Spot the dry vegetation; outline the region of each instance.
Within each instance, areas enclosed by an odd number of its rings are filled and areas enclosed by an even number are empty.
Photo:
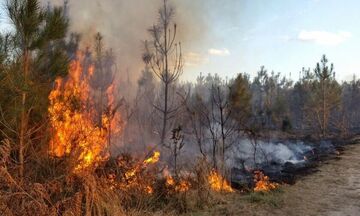
[[[348,147],[342,155],[338,157],[338,160],[331,160],[323,163],[317,172],[311,175],[302,178],[294,185],[282,185],[280,189],[269,193],[231,194],[223,197],[223,203],[204,211],[199,211],[189,214],[194,216],[217,215],[255,215],[259,216],[264,215],[296,216],[309,215],[347,215],[356,216],[360,211],[360,172],[359,159],[360,149],[360,145],[356,144]]]
[[[285,149],[290,156],[281,161],[301,161],[305,163],[307,159],[300,159],[283,144],[276,145],[270,140],[276,136],[283,140],[307,138],[313,140],[349,137],[359,131],[360,114],[358,107],[360,99],[360,81],[355,79],[351,82],[341,84],[336,81],[333,69],[324,55],[313,71],[303,69],[301,80],[295,83],[262,67],[252,82],[247,74],[240,74],[230,80],[221,78],[217,75],[199,76],[195,83],[180,83],[179,79],[185,67],[181,44],[177,39],[178,27],[174,21],[175,9],[165,0],[158,11],[158,18],[149,30],[142,57],[144,70],[137,84],[133,86],[116,64],[116,58],[110,45],[106,48],[102,35],[98,32],[92,41],[82,41],[79,33],[68,33],[70,21],[66,11],[68,5],[66,0],[63,7],[44,6],[37,0],[7,0],[5,6],[7,19],[14,30],[0,34],[0,216],[54,216],[191,215],[263,215],[275,213],[286,215],[293,214],[293,209],[306,214],[319,213],[322,207],[334,204],[337,194],[344,195],[345,200],[337,202],[339,207],[328,211],[351,212],[358,210],[358,206],[346,207],[357,199],[359,173],[349,165],[358,161],[355,156],[360,154],[358,147],[346,153],[343,160],[322,167],[320,172],[303,180],[293,187],[283,186],[270,180],[259,167],[265,163],[270,164],[267,153],[260,147],[275,146]],[[235,190],[229,181],[233,168],[242,167],[250,179],[241,190]],[[346,181],[351,185],[353,193],[347,192]],[[324,195],[330,185],[331,197]],[[242,145],[244,140],[249,144],[247,149]],[[295,147],[302,151],[303,143]],[[82,49],[83,43],[92,45]],[[309,203],[313,209],[303,207]],[[135,92],[131,97],[126,93]]]

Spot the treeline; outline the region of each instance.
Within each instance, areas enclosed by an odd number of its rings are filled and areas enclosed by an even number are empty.
[[[313,69],[303,69],[299,80],[295,82],[280,75],[280,73],[269,72],[262,66],[254,78],[246,74],[239,74],[234,79],[226,80],[217,75],[199,75],[195,82],[181,83],[179,79],[184,69],[184,64],[181,45],[177,40],[177,27],[174,21],[174,9],[165,1],[159,12],[159,19],[149,30],[149,35],[144,37],[144,53],[141,57],[144,62],[144,68],[134,89],[128,89],[136,92],[134,97],[128,97],[120,83],[126,83],[128,78],[116,68],[116,54],[107,48],[101,33],[94,35],[93,45],[85,50],[78,50],[82,35],[68,32],[69,20],[66,14],[67,4],[62,7],[44,7],[36,0],[13,0],[7,2],[6,9],[12,28],[9,32],[0,34],[0,193],[0,211],[10,212],[14,215],[30,215],[36,211],[32,206],[44,210],[38,215],[49,215],[48,212],[63,212],[69,201],[76,201],[83,206],[73,208],[82,211],[91,212],[110,210],[106,202],[111,203],[112,199],[101,197],[103,191],[93,185],[108,181],[103,176],[92,173],[87,176],[72,176],[67,172],[64,160],[52,157],[49,153],[49,142],[52,131],[50,126],[48,113],[49,101],[48,97],[58,76],[66,79],[71,61],[76,59],[76,53],[80,51],[84,54],[83,63],[86,72],[90,66],[94,68],[90,83],[93,94],[92,99],[97,110],[92,119],[97,127],[103,127],[101,117],[109,110],[105,95],[110,85],[115,85],[116,98],[113,112],[120,112],[124,125],[121,138],[111,141],[114,156],[120,153],[131,153],[138,156],[144,156],[151,149],[160,149],[164,161],[168,162],[174,175],[179,179],[187,161],[181,160],[187,148],[186,156],[192,158],[199,156],[209,163],[211,168],[218,170],[226,177],[226,162],[232,149],[242,138],[259,139],[271,136],[302,139],[307,137],[314,139],[345,138],[360,132],[360,81],[355,78],[351,81],[340,83],[336,80],[333,66],[324,55]],[[89,196],[90,192],[98,194],[103,203]],[[114,191],[105,188],[106,192],[113,195]],[[99,204],[94,207],[88,203],[95,203]],[[78,109],[74,102],[74,109]]]
[[[171,118],[168,118],[169,143],[171,143],[171,130],[176,131],[180,128],[186,142],[186,146],[197,146],[196,150],[206,157],[213,157],[213,166],[216,167],[217,157],[224,157],[228,149],[235,145],[239,144],[239,140],[246,138],[267,139],[271,138],[280,139],[306,139],[310,140],[333,139],[345,139],[359,133],[360,112],[357,107],[360,99],[360,81],[354,76],[353,80],[340,83],[336,80],[334,66],[328,63],[328,59],[324,55],[313,69],[302,69],[300,79],[296,81],[283,77],[280,73],[268,72],[263,66],[252,79],[248,74],[239,74],[235,79],[225,80],[218,75],[199,75],[195,83],[175,83],[171,92],[171,99],[175,110]],[[161,105],[164,100],[160,85],[155,80],[150,70],[145,69],[139,81],[137,103],[142,105],[135,109],[134,119],[141,119],[138,124],[129,119],[128,126],[139,125],[142,136],[135,139],[133,143],[145,143],[151,139],[154,130],[161,131],[157,126],[162,125],[160,111],[147,101],[157,101]],[[155,86],[161,89],[156,90]]]

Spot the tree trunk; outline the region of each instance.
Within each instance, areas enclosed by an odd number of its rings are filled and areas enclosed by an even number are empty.
[[[163,145],[165,144],[166,130],[167,126],[168,110],[168,83],[165,83],[165,90],[164,88],[165,94],[164,104],[163,117],[163,122],[161,135],[161,139],[160,141],[161,145]]]
[[[177,153],[178,155],[177,148],[177,142],[174,142],[174,167],[175,177],[178,178],[177,161]]]
[[[222,162],[221,167],[223,174],[224,177],[225,173],[225,142],[226,138],[225,131],[224,132],[225,128],[224,128],[225,126],[224,117],[222,104],[220,104],[220,118],[221,128],[222,144]],[[220,95],[220,90],[219,92],[219,97]]]
[[[168,42],[167,33],[168,29],[167,22],[165,22],[164,25],[164,48],[165,68],[165,73],[163,79],[165,85],[164,86],[164,91],[165,96],[164,101],[163,120],[163,125],[161,134],[161,138],[160,142],[162,146],[163,145],[165,144],[166,133],[168,113],[168,96],[169,80],[168,61]],[[165,14],[167,13],[166,10],[166,3],[164,0],[164,4]]]
[[[322,94],[323,98],[323,120],[322,125],[323,123],[322,134],[323,138],[327,137],[326,136],[326,106],[325,93],[326,91],[325,86],[326,88],[325,84],[325,80],[322,81],[323,96]]]
[[[213,140],[212,156],[213,160],[213,169],[217,169],[216,158],[216,140]]]
[[[21,183],[23,181],[24,173],[24,154],[25,144],[27,125],[26,101],[27,97],[27,89],[24,89],[22,93],[21,113],[20,126],[19,148],[18,157],[19,155],[19,175]],[[29,52],[26,48],[24,51],[23,62],[23,72],[24,84],[25,88],[28,88],[27,83],[28,85],[29,64]]]

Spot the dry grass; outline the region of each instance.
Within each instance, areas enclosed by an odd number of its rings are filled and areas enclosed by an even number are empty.
[[[101,171],[78,174],[68,174],[67,166],[63,165],[64,161],[53,161],[46,157],[38,157],[33,170],[27,171],[28,175],[23,182],[19,181],[11,163],[11,142],[3,141],[0,146],[0,215],[9,216],[25,216],[29,215],[48,216],[57,215],[72,216],[82,215],[107,216],[114,215],[118,216],[127,215],[131,216],[172,215],[200,216],[205,215],[343,215],[356,215],[360,210],[359,200],[360,188],[360,145],[354,145],[347,149],[341,157],[341,160],[329,161],[320,166],[320,171],[302,179],[293,186],[282,185],[281,189],[268,193],[254,193],[242,194],[238,192],[232,193],[218,193],[211,191],[206,180],[210,170],[209,165],[201,159],[188,180],[191,184],[191,190],[184,192],[179,192],[165,184],[165,178],[160,178],[156,169],[144,169],[138,172],[138,180],[144,179],[143,184],[152,184],[154,192],[150,194],[143,191],[142,187],[114,188],[111,181],[106,177],[107,172],[103,167]],[[117,175],[121,176],[127,169],[131,169],[131,165],[124,170],[117,170]],[[117,182],[124,184],[124,179],[118,177]],[[35,167],[40,161],[41,167]],[[130,164],[136,164],[133,160]]]
[[[300,179],[295,185],[285,185],[281,186],[281,190],[270,193],[263,194],[259,193],[251,193],[246,195],[237,193],[223,196],[224,202],[205,210],[192,212],[186,215],[192,216],[225,215],[247,215],[266,216],[270,215],[283,216],[305,216],[312,215],[316,216],[341,215],[358,216],[360,211],[360,153],[360,145],[354,145],[347,148],[339,160],[333,160],[323,163],[319,168],[318,172]]]
[[[47,216],[58,215],[71,216],[84,215],[105,216],[139,215],[143,216],[152,215],[177,215],[195,211],[195,210],[208,208],[217,198],[211,193],[206,179],[210,168],[204,161],[200,161],[193,174],[185,178],[175,179],[176,183],[186,179],[191,185],[191,189],[182,193],[175,188],[166,185],[166,179],[160,176],[156,166],[136,169],[136,176],[130,179],[124,177],[127,172],[137,166],[139,162],[128,156],[125,164],[115,167],[113,162],[101,164],[95,172],[91,171],[87,172],[75,173],[69,171],[71,162],[68,158],[58,159],[49,158],[44,152],[39,152],[36,160],[29,160],[26,171],[27,177],[22,181],[18,180],[16,169],[7,169],[13,165],[11,161],[11,145],[9,141],[3,141],[0,146],[0,215],[9,216],[28,215]],[[153,189],[152,193],[146,192],[145,187],[150,185]],[[115,177],[109,179],[109,173]]]

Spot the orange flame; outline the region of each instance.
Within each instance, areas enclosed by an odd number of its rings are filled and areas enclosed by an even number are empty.
[[[136,165],[136,166],[125,173],[125,175],[126,185],[120,185],[121,188],[131,188],[138,187],[143,189],[146,193],[151,194],[153,193],[153,189],[151,185],[144,185],[145,182],[140,179],[140,177],[139,173],[149,165],[154,164],[158,162],[160,158],[160,152],[156,151],[155,151],[152,156],[146,159],[140,163]]]
[[[232,188],[223,176],[222,176],[217,172],[214,170],[212,170],[209,175],[208,177],[208,181],[210,185],[211,189],[217,192],[234,192],[234,190]]]
[[[275,189],[280,185],[277,183],[270,182],[269,177],[265,175],[264,174],[263,172],[259,171],[255,171],[254,180],[256,183],[254,190],[256,192],[268,192]]]
[[[185,180],[180,180],[179,184],[175,186],[175,191],[184,193],[185,192],[189,190],[191,186],[190,182],[189,182]]]
[[[176,180],[172,177],[167,169],[164,169],[163,174],[166,180],[166,186],[171,187],[177,192],[181,192],[182,193],[186,192],[190,189],[191,185],[190,182],[184,179],[180,179],[179,181],[174,181]]]
[[[93,107],[93,102],[90,96],[91,89],[89,80],[94,72],[94,66],[86,68],[82,65],[84,58],[83,54],[78,52],[77,59],[71,62],[68,78],[65,80],[58,78],[55,83],[55,87],[51,92],[49,96],[50,105],[48,109],[52,131],[49,150],[50,154],[55,157],[59,157],[70,156],[75,158],[75,171],[79,171],[86,168],[95,167],[97,163],[106,160],[108,155],[107,148],[109,144],[107,140],[111,126],[99,126],[94,122],[93,117],[96,111]],[[103,115],[102,122],[109,121],[110,117]]]
[[[158,162],[160,158],[160,152],[156,151],[155,151],[152,157],[149,158],[143,161],[145,162],[142,163],[147,164],[154,164]]]

